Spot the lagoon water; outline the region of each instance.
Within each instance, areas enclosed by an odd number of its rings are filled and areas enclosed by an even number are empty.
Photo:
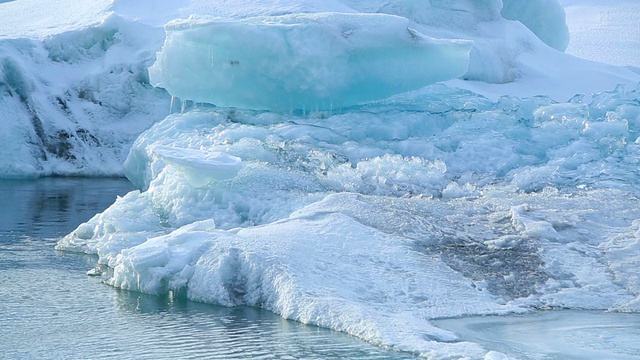
[[[484,316],[453,319],[442,319],[435,322],[438,326],[452,331],[466,340],[478,343],[488,349],[509,355],[512,359],[555,360],[590,360],[594,359],[619,360],[629,360],[640,359],[640,316],[635,313],[621,313],[580,310],[557,310],[555,311],[542,311],[520,315],[504,316]]]
[[[228,359],[253,358],[258,359],[339,358],[362,359],[394,359],[413,358],[409,355],[385,350],[344,334],[287,320],[267,311],[248,307],[227,308],[191,302],[187,300],[153,296],[118,290],[101,283],[99,279],[86,276],[85,272],[95,266],[96,257],[54,251],[56,241],[92,216],[108,207],[117,197],[131,190],[129,182],[122,179],[49,178],[29,181],[0,181],[0,304],[0,359],[94,359],[110,357],[143,359],[192,358]]]

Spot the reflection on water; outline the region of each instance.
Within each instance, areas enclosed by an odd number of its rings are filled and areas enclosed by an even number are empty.
[[[85,276],[85,271],[95,265],[95,257],[53,251],[56,240],[111,204],[118,195],[123,195],[132,188],[125,179],[108,179],[54,178],[28,181],[0,181],[0,306],[0,357],[12,359],[81,359],[110,357],[143,359],[182,358],[237,359],[284,359],[311,358],[390,359],[413,358],[406,354],[385,351],[344,334],[288,321],[264,310],[244,307],[224,308],[167,297],[159,297],[118,290],[101,284],[98,279]]]
[[[113,203],[118,195],[122,196],[132,189],[131,184],[125,179],[52,178],[34,180],[0,180],[0,234],[11,232],[33,237],[57,237],[64,236],[75,228],[78,224],[87,220]]]

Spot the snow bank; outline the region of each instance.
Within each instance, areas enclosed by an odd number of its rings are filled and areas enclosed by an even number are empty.
[[[149,71],[152,84],[164,88],[179,98],[225,106],[265,110],[289,111],[301,109],[326,110],[384,98],[399,93],[417,89],[432,83],[461,76],[466,71],[471,43],[460,41],[436,41],[408,28],[408,19],[388,15],[374,14],[317,13],[233,20],[201,19],[173,22],[166,27],[167,37],[154,65]]]
[[[114,286],[157,294],[168,293],[227,306],[246,305],[265,307],[287,318],[344,331],[377,344],[443,359],[447,356],[481,358],[485,351],[431,325],[431,318],[527,311],[536,308],[580,308],[637,311],[638,283],[634,273],[637,262],[638,229],[637,163],[640,158],[640,114],[638,91],[617,90],[557,103],[545,97],[526,99],[505,96],[496,103],[466,91],[436,85],[337,114],[317,113],[310,117],[241,110],[202,108],[171,116],[153,126],[137,140],[127,161],[126,174],[144,191],[131,193],[60,241],[57,248],[98,254],[105,281]],[[218,177],[220,165],[234,170]]]

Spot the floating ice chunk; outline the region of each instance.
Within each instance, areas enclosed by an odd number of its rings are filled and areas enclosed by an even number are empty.
[[[118,287],[156,293],[177,292],[191,299],[227,305],[258,305],[287,317],[351,333],[377,344],[434,355],[436,351],[479,351],[478,360],[486,353],[476,347],[471,348],[430,324],[432,318],[545,307],[591,308],[636,311],[640,308],[640,283],[637,276],[640,230],[635,220],[640,219],[637,164],[640,158],[640,144],[621,141],[625,122],[628,136],[638,137],[638,92],[615,91],[572,100],[570,104],[555,104],[547,97],[531,99],[503,98],[496,105],[469,94],[438,85],[329,116],[302,116],[233,109],[205,109],[168,117],[144,133],[135,143],[128,159],[127,174],[147,191],[133,192],[59,242],[58,249],[97,253],[105,266],[105,280]],[[204,157],[216,151],[242,158],[242,167],[233,179],[213,182],[197,188],[186,179],[186,173],[209,165]],[[585,124],[598,124],[585,132]]]
[[[373,198],[349,194],[335,194],[299,210],[290,217],[270,224],[227,231],[216,229],[212,220],[195,222],[131,248],[123,250],[111,276],[105,280],[110,284],[124,288],[158,294],[172,291],[184,294],[190,299],[229,306],[243,305],[260,306],[289,318],[353,334],[374,343],[405,350],[420,352],[436,357],[447,354],[483,356],[484,351],[473,344],[456,342],[456,335],[431,326],[428,320],[437,315],[455,316],[469,312],[500,312],[518,310],[514,307],[497,304],[488,292],[478,290],[465,278],[446,265],[439,257],[418,251],[404,238],[362,223],[362,219],[370,219],[379,209]]]
[[[167,291],[167,287],[174,289],[184,287],[193,274],[193,266],[198,259],[210,244],[204,240],[209,237],[208,233],[215,229],[215,224],[213,220],[206,220],[188,225],[174,232],[170,235],[153,238],[146,242],[134,247],[123,250],[116,260],[117,264],[114,269],[113,277],[109,281],[111,285],[127,288],[135,288],[145,292],[157,294]]]
[[[198,187],[210,182],[214,181],[230,179],[236,176],[242,165],[242,160],[238,157],[221,152],[210,152],[191,149],[184,149],[162,146],[156,146],[153,151],[157,155],[163,160],[174,165],[184,172],[189,182],[194,186]]]
[[[314,111],[342,107],[383,98],[399,93],[417,89],[429,84],[458,77],[466,72],[471,42],[459,40],[435,40],[410,29],[408,19],[390,15],[375,14],[315,13],[244,19],[240,20],[205,18],[174,21],[166,26],[167,35],[163,48],[157,55],[157,62],[148,70],[152,84],[162,87],[178,98],[224,106],[282,111],[297,109]]]

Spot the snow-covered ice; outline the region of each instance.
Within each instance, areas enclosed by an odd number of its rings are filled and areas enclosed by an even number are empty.
[[[79,1],[69,6],[60,6],[60,1],[41,1],[22,0],[0,4],[0,150],[0,178],[19,178],[52,175],[122,175],[122,163],[132,142],[139,133],[164,116],[169,107],[170,97],[165,91],[151,87],[148,80],[147,67],[152,64],[155,49],[162,40],[162,31],[127,22],[109,11],[110,1]]]
[[[19,0],[0,4],[0,44],[0,177],[125,174],[139,190],[133,191],[59,241],[57,249],[97,254],[105,283],[125,289],[178,296],[227,306],[246,305],[263,307],[291,319],[346,332],[379,345],[438,358],[498,359],[507,357],[437,326],[435,319],[476,315],[522,313],[548,308],[592,309],[626,312],[640,312],[639,244],[640,74],[629,60],[597,62],[563,53],[596,47],[579,36],[574,8],[581,5],[598,12],[594,1],[439,0],[227,1],[78,1],[66,12],[63,0]],[[620,26],[634,34],[634,22],[626,19]],[[618,15],[624,0],[607,5]]]
[[[483,314],[501,314],[543,308],[571,308],[637,312],[640,286],[636,276],[639,210],[636,166],[640,161],[638,91],[619,89],[559,104],[545,97],[526,99],[504,97],[496,102],[463,90],[436,85],[337,114],[292,115],[234,109],[202,108],[170,116],[141,135],[129,155],[125,172],[142,191],[134,191],[60,241],[58,248],[99,254],[109,285],[157,294],[171,292],[195,300],[227,305],[261,306],[291,319],[344,331],[374,343],[438,358],[464,356],[481,359],[487,351],[433,326],[430,319]],[[182,160],[198,152],[223,153],[241,160],[242,166],[232,178],[215,178],[215,164],[210,180],[193,183],[202,168],[181,166],[161,155],[169,149]]]

